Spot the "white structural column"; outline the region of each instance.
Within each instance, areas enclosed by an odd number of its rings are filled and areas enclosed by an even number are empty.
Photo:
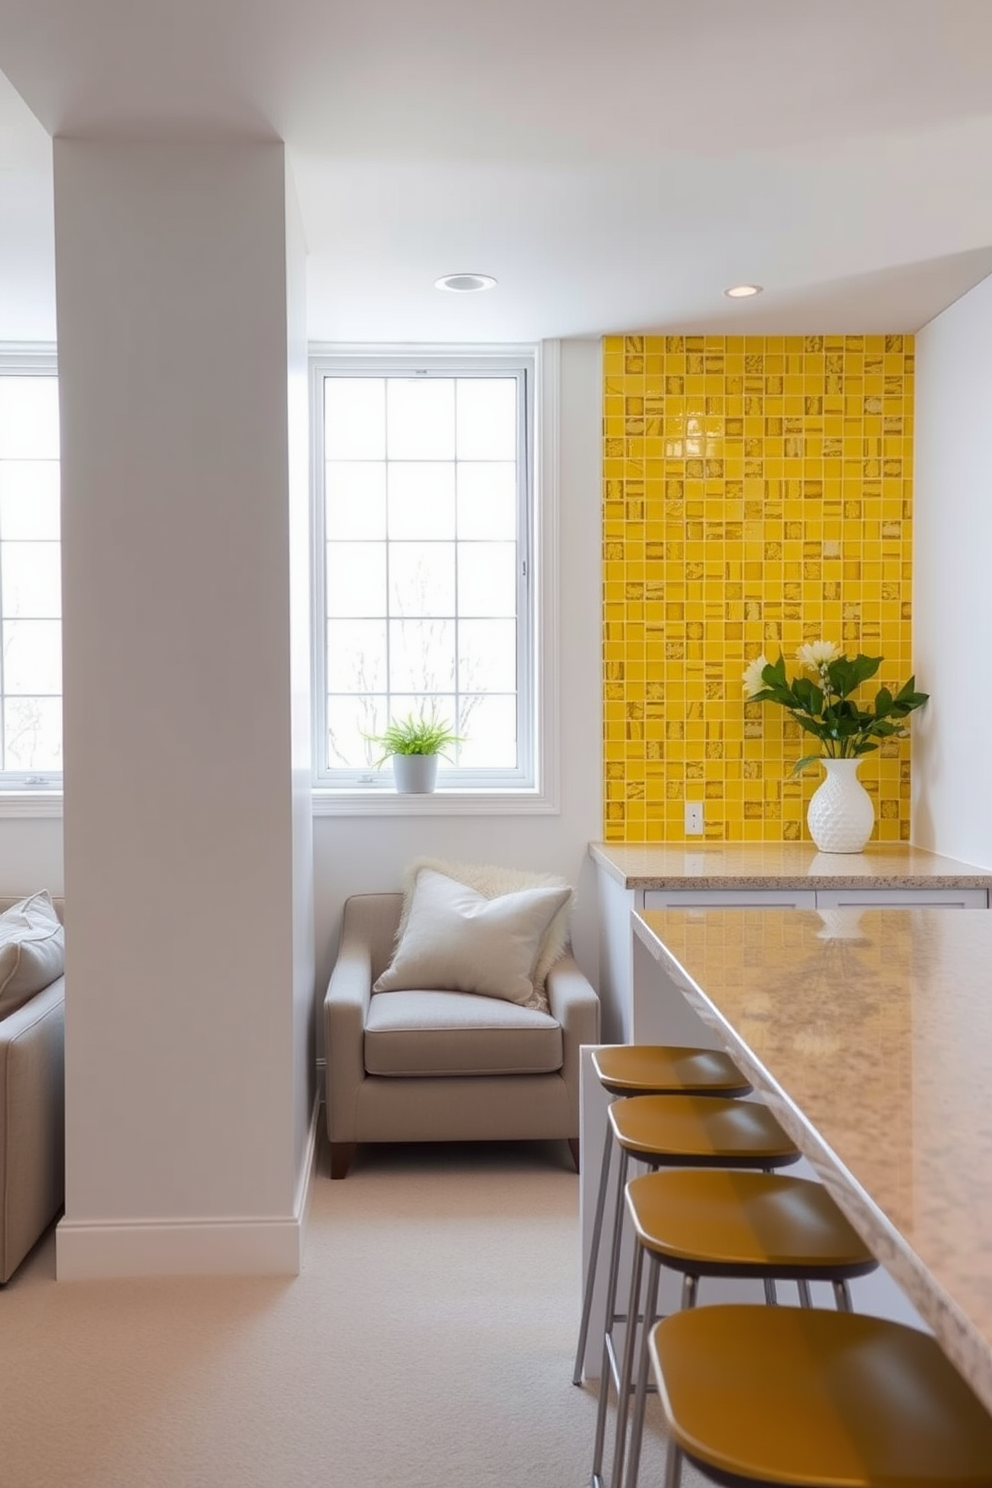
[[[302,242],[281,144],[261,142],[55,140],[55,200],[63,490],[66,975],[67,979],[67,1200],[56,1243],[59,1278],[173,1272],[293,1272],[298,1270],[313,1098],[309,1044],[313,987],[312,862],[308,758],[305,315]]]

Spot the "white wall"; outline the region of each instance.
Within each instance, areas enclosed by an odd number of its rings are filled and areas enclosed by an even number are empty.
[[[304,264],[300,233],[287,230],[284,151],[276,144],[147,143],[56,139],[55,183],[62,467],[65,796],[67,1182],[56,1255],[60,1277],[168,1270],[294,1270],[298,1264],[302,1106],[310,1083],[294,996],[314,980],[305,941],[311,886],[309,832],[302,862],[294,839],[290,568],[290,390],[302,380],[303,317],[294,328],[297,366],[290,363],[289,302],[299,302]],[[305,428],[296,430],[297,464],[305,460]]]
[[[316,1090],[313,1005],[314,950],[313,830],[311,784],[311,731],[310,458],[305,235],[292,174],[286,173],[286,256],[289,610],[289,701],[292,807],[292,922],[293,926],[292,1059],[294,1105],[293,1168],[301,1185],[306,1180],[307,1144]],[[304,1197],[301,1190],[294,1200],[294,1212],[298,1212]]]
[[[912,835],[916,844],[982,867],[992,867],[992,795],[985,785],[992,720],[992,381],[992,278],[988,278],[923,328],[917,338],[913,615],[914,664],[919,688],[931,693],[931,702],[913,716]]]
[[[53,895],[61,895],[64,888],[63,847],[63,825],[60,806],[56,814],[42,818],[34,816],[0,816],[0,895],[28,893],[47,887]]]

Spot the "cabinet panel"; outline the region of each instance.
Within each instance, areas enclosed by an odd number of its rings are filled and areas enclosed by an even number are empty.
[[[980,889],[903,889],[892,888],[871,890],[854,888],[843,890],[816,890],[816,908],[869,907],[905,907],[988,908],[987,891]]]
[[[644,890],[644,909],[671,908],[675,909],[732,907],[751,908],[773,907],[816,908],[816,894],[813,890],[791,889],[740,890],[683,890]]]
[[[646,909],[672,909],[736,907],[842,908],[847,907],[909,907],[988,908],[988,896],[984,889],[914,889],[891,887],[876,889],[859,888],[839,889],[786,889],[723,890],[709,889],[644,889],[642,907]]]

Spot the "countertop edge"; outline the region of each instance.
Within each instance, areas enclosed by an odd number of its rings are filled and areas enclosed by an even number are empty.
[[[718,890],[871,889],[971,889],[992,890],[992,873],[976,869],[972,872],[902,873],[881,871],[876,874],[857,873],[775,872],[747,875],[731,872],[706,872],[654,874],[624,872],[597,843],[589,843],[588,852],[599,868],[621,887],[628,890]]]

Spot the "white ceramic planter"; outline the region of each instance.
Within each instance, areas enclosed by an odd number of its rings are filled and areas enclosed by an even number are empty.
[[[807,816],[810,833],[818,850],[829,853],[860,853],[867,843],[874,826],[874,808],[870,797],[857,777],[861,758],[843,759],[822,758],[821,762],[825,771],[825,777],[810,799]]]
[[[407,754],[409,755],[395,754],[391,757],[395,787],[398,793],[415,794],[431,793],[435,790],[438,759],[438,755]]]

